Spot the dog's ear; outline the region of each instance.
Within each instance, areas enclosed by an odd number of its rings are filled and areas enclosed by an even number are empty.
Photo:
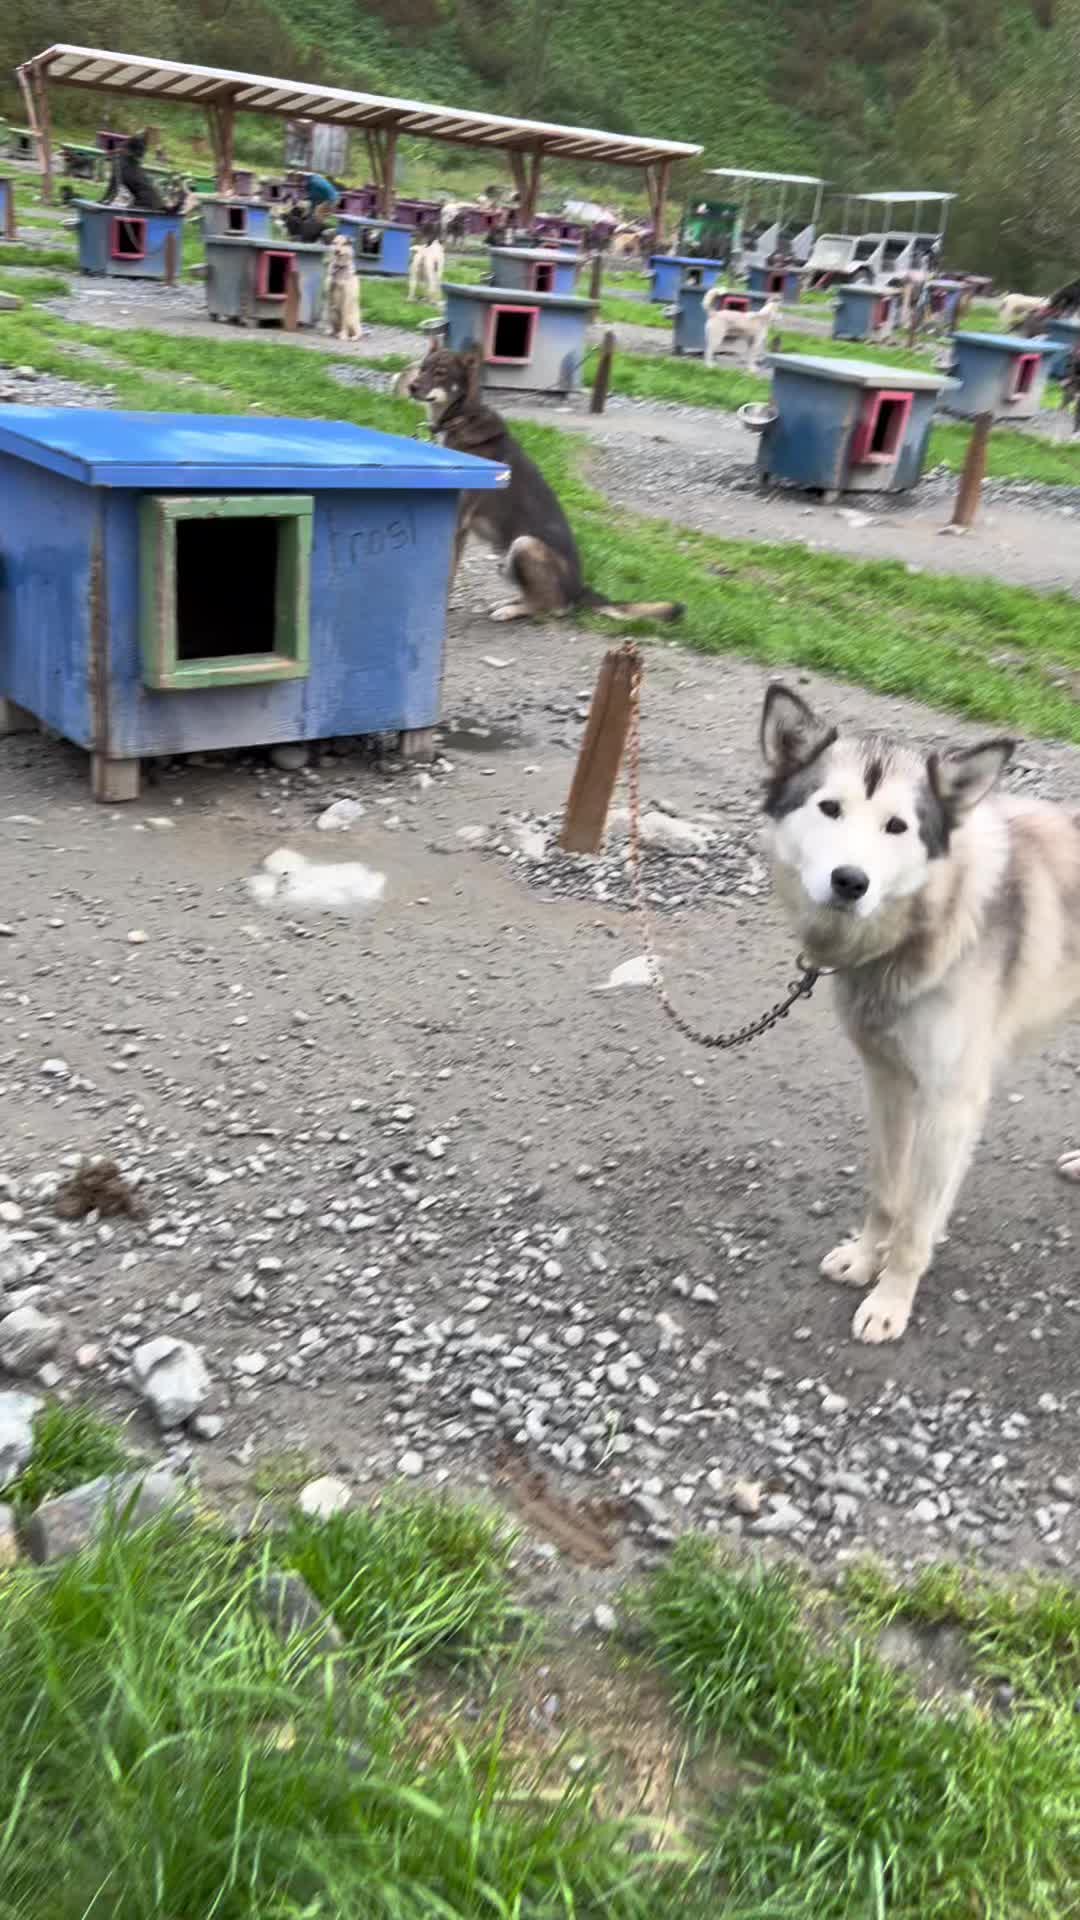
[[[782,683],[774,682],[767,688],[761,720],[760,744],[763,757],[771,773],[785,776],[807,765],[837,738],[836,730],[820,719],[799,695]]]
[[[953,823],[970,811],[991,792],[1010,760],[1017,744],[1013,739],[999,738],[964,749],[956,749],[942,755],[933,752],[928,758],[927,770],[930,788]]]

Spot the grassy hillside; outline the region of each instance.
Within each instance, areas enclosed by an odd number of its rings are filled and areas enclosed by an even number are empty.
[[[709,163],[822,173],[839,188],[925,186],[957,191],[952,262],[982,268],[1016,285],[1039,286],[1080,271],[1080,121],[1080,0],[815,0],[671,0],[661,13],[634,0],[146,0],[134,19],[125,0],[9,0],[0,11],[0,74],[57,38],[448,102],[700,142]],[[405,144],[401,157],[408,183],[469,187],[498,174],[498,161],[432,145]],[[553,191],[580,188],[640,205],[635,175],[582,171],[548,177]],[[64,128],[84,126],[99,117],[99,102],[68,95],[59,110]],[[267,123],[249,122],[241,131],[241,146],[262,158],[281,143]],[[7,109],[22,118],[18,95],[8,93]],[[675,183],[679,193],[696,184],[689,176]]]

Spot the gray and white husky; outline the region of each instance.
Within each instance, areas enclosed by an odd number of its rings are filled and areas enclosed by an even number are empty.
[[[833,970],[841,1018],[862,1059],[868,1088],[870,1152],[868,1210],[860,1235],[830,1252],[821,1265],[827,1278],[870,1289],[854,1316],[853,1335],[871,1344],[899,1339],[908,1323],[920,1281],[943,1234],[980,1133],[996,1069],[1021,1043],[1038,1037],[1080,1002],[1080,825],[1059,807],[994,792],[1016,743],[1003,738],[930,756],[878,734],[847,736],[817,716],[798,694],[776,683],[766,692],[760,741],[768,772],[765,804],[775,886],[809,961]],[[1057,1163],[1064,1176],[1080,1180],[1080,1151]]]

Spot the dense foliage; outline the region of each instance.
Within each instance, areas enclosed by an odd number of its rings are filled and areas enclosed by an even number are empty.
[[[701,142],[707,163],[821,171],[841,188],[923,186],[956,189],[953,261],[994,272],[1000,281],[1035,287],[1080,270],[1080,0],[816,0],[669,0],[661,15],[638,0],[285,0],[145,0],[135,25],[126,0],[8,0],[0,16],[0,71],[56,38],[234,66]],[[599,177],[584,183],[609,194],[632,183]],[[437,164],[451,173],[461,157],[443,150]]]

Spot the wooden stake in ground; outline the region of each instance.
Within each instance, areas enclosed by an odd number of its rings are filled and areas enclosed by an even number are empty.
[[[599,671],[584,735],[567,802],[560,845],[566,852],[597,853],[601,849],[608,815],[631,722],[635,681],[641,667],[639,649],[630,643],[607,651]]]
[[[598,301],[601,297],[604,259],[602,252],[598,251],[592,256],[589,295],[590,300]]]
[[[981,497],[981,491],[987,464],[988,444],[993,422],[993,415],[987,412],[976,415],[957,492],[952,521],[946,532],[965,532],[975,524]]]
[[[296,260],[292,259],[289,266],[285,294],[283,322],[285,331],[298,331],[300,323],[300,280]]]
[[[176,284],[177,274],[178,236],[176,232],[171,231],[166,234],[164,249],[164,283],[170,287]]]
[[[609,330],[605,333],[601,347],[590,398],[590,414],[603,414],[610,384],[616,341],[615,333]]]

